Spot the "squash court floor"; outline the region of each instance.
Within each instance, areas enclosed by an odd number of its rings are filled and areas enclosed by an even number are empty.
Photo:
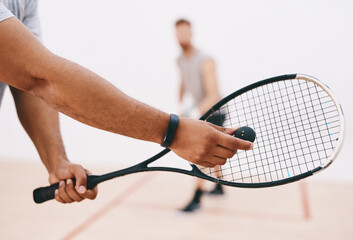
[[[250,240],[255,239],[268,240],[349,240],[353,239],[353,183],[340,183],[320,182],[314,178],[304,181],[283,186],[265,189],[244,189],[225,187],[226,194],[223,198],[204,197],[201,210],[193,214],[181,214],[177,211],[190,199],[193,192],[194,179],[180,174],[159,172],[133,174],[99,185],[99,194],[96,200],[64,205],[53,201],[38,205],[32,201],[32,190],[37,187],[47,185],[47,173],[40,163],[0,159],[0,239],[8,240],[15,239],[57,240],[138,239],[164,239],[169,240],[190,239],[241,239]],[[104,173],[118,168],[88,166],[88,168],[98,174]],[[212,189],[212,182],[206,186]]]

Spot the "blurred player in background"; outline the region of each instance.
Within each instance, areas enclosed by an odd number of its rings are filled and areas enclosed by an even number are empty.
[[[192,36],[191,23],[187,20],[183,19],[179,19],[175,24],[177,39],[181,48],[182,53],[177,61],[181,74],[181,80],[179,94],[180,113],[184,116],[189,117],[198,118],[202,115],[211,107],[220,100],[220,95],[218,90],[218,86],[215,68],[215,64],[212,58],[208,56],[193,46],[192,41]],[[200,208],[200,201],[203,194],[205,193],[204,186],[205,181],[201,179],[197,179],[196,188],[194,195],[190,202],[181,210],[184,212],[192,212]],[[216,195],[223,195],[224,193],[221,184],[216,184],[215,188],[207,194]],[[223,123],[218,123],[212,122],[217,125],[221,125]]]

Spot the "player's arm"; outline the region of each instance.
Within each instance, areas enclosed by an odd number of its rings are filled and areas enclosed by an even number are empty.
[[[56,56],[45,48],[22,23],[15,18],[11,18],[0,22],[0,80],[16,88],[30,93],[44,100],[53,108],[81,122],[94,127],[139,139],[158,143],[162,143],[169,121],[169,114],[165,113],[138,101],[128,96],[104,79],[91,71],[66,59]],[[171,149],[181,157],[195,163],[206,162],[210,165],[224,164],[226,159],[233,156],[237,149],[250,149],[253,144],[230,136],[220,131],[231,131],[221,128],[216,128],[206,123],[195,120],[181,118]]]
[[[178,94],[179,92],[178,99],[178,113],[180,116],[184,116],[185,114],[182,103],[183,102],[184,92],[184,86],[183,86],[184,84],[182,79],[181,78],[179,85],[179,90]]]
[[[203,84],[206,95],[206,96],[199,105],[199,109],[201,113],[202,114],[203,114],[211,107],[216,103],[219,101],[220,97],[218,87],[218,83],[216,74],[215,65],[214,61],[212,59],[208,58],[203,63],[201,67],[201,72],[203,80]]]
[[[185,114],[183,108],[182,109],[182,104],[185,92],[184,84],[184,80],[180,72],[181,77],[180,75],[179,89],[178,96],[178,101],[179,107],[178,114],[182,116]],[[180,64],[178,61],[178,66],[180,69]]]
[[[184,80],[181,73],[181,68],[180,63],[178,58],[177,63],[178,67],[180,70],[180,75],[179,90],[179,96],[178,94],[179,100],[178,98],[179,102],[180,104],[183,100],[184,95],[185,91],[184,86]]]
[[[47,50],[33,35],[26,27],[15,18],[10,18],[0,23],[0,76],[0,80],[16,88],[30,93],[44,100],[53,108],[77,120],[94,127],[140,139],[161,143],[169,121],[169,115],[155,109],[129,97],[103,78],[83,67],[66,59],[60,57]]]
[[[59,121],[58,112],[51,108],[42,100],[28,93],[22,91],[15,88],[11,87],[11,91],[14,98],[19,119],[22,125],[33,142],[39,154],[41,159],[48,171],[49,175],[49,182],[52,184],[60,181],[60,187],[56,193],[55,197],[58,202],[69,203],[75,201],[82,201],[84,198],[93,199],[97,196],[97,188],[90,190],[86,190],[86,180],[88,171],[81,166],[70,162],[67,157],[65,151],[59,127]],[[76,183],[75,187],[71,180],[74,176],[76,179]],[[62,181],[68,179],[66,182]]]
[[[185,90],[184,89],[184,82],[182,78],[180,79],[179,92],[179,103],[181,103],[183,99]]]

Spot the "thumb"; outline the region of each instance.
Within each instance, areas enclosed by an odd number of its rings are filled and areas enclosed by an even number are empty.
[[[52,184],[56,183],[60,181],[54,174],[49,174],[49,183]]]
[[[71,173],[75,176],[76,182],[75,187],[76,191],[80,194],[84,194],[86,192],[87,180],[87,176],[85,171],[82,166],[78,165],[74,165],[71,170]]]
[[[235,126],[232,128],[226,128],[212,124],[211,125],[212,127],[221,132],[226,134],[233,135],[239,127],[240,126]]]

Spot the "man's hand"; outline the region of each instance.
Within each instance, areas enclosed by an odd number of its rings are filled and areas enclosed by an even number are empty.
[[[65,203],[79,202],[86,198],[92,200],[96,198],[98,190],[97,187],[90,190],[86,190],[87,182],[87,175],[92,174],[88,170],[84,169],[81,165],[71,163],[67,161],[61,161],[49,175],[49,180],[50,184],[53,184],[59,182],[59,188],[55,192],[55,198],[58,202]],[[76,178],[76,183],[74,187],[73,181],[70,178]]]
[[[236,130],[236,128],[230,129],[217,126],[203,121],[184,118],[180,118],[178,127],[175,138],[170,148],[174,152],[179,156],[190,161],[190,162],[207,167],[213,167],[217,165],[225,165],[227,158],[233,157],[236,153],[238,149],[249,150],[253,148],[253,144],[251,142],[242,140],[231,136]]]

